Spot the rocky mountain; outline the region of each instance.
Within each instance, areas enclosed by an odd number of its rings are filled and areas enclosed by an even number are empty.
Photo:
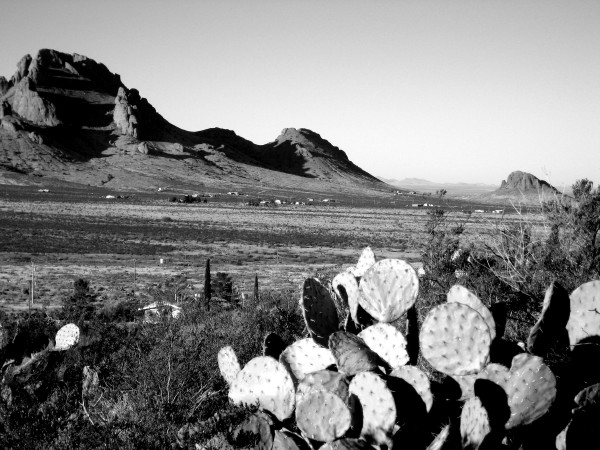
[[[563,195],[556,188],[547,182],[538,178],[530,173],[519,171],[513,171],[506,179],[502,181],[500,187],[494,191],[489,195],[490,199],[504,199],[508,201],[519,201],[527,203],[539,203],[540,200],[548,200],[558,195]]]
[[[33,57],[26,55],[18,62],[15,74],[9,79],[0,76],[0,183],[19,178],[24,184],[33,179],[52,179],[124,189],[154,189],[158,186],[170,185],[184,188],[217,187],[242,189],[246,186],[277,187],[301,186],[309,190],[335,192],[341,185],[348,189],[390,190],[386,185],[351,162],[345,153],[314,132],[306,129],[286,128],[274,141],[264,145],[257,145],[230,130],[215,128],[194,132],[182,130],[166,121],[138,91],[125,86],[118,75],[110,72],[106,66],[82,55],[72,55],[43,48]]]

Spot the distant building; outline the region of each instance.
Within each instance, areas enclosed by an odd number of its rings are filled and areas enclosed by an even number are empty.
[[[422,204],[412,204],[412,207],[417,207],[419,208],[425,206]]]
[[[276,199],[275,198],[274,203],[277,205],[281,205],[282,202],[280,201],[282,200]]]
[[[474,209],[474,213],[483,213],[486,211],[479,209],[475,210]]]
[[[504,210],[500,209],[496,209],[498,210],[493,210],[492,213],[497,214],[502,214]]]

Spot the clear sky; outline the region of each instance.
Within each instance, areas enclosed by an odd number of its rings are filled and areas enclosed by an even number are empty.
[[[216,126],[235,130],[238,134],[259,144],[274,140],[284,127],[309,128],[347,152],[351,160],[374,175],[390,178],[418,177],[440,182],[480,182],[498,185],[513,170],[528,171],[560,187],[584,176],[600,183],[600,0],[389,0],[295,0],[190,0],[54,1],[0,0],[0,74],[10,78],[20,57],[44,47],[89,56],[120,75],[128,88],[137,88],[167,120],[180,127],[194,131]]]

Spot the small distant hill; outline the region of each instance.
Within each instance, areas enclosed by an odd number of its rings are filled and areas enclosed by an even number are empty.
[[[480,183],[440,183],[418,178],[405,178],[400,180],[392,179],[388,179],[380,177],[379,179],[394,186],[407,190],[425,193],[435,192],[445,188],[448,196],[457,197],[472,197],[493,191],[496,186]]]
[[[538,178],[534,175],[526,172],[518,171],[513,171],[506,179],[502,181],[499,188],[488,195],[489,199],[497,201],[503,199],[507,201],[512,201],[526,203],[537,203],[549,200],[557,196],[564,195],[553,186],[547,182]]]

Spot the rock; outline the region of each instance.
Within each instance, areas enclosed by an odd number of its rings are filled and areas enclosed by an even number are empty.
[[[16,134],[20,128],[18,122],[11,120],[7,118],[2,118],[0,122],[0,127],[7,131],[11,133]]]
[[[12,111],[25,119],[37,125],[44,126],[55,126],[61,123],[57,116],[56,109],[53,104],[40,96],[35,87],[35,83],[30,78],[26,77],[17,84],[12,104]]]
[[[37,143],[38,144],[43,144],[43,139],[40,135],[33,131],[28,134],[29,139],[33,142]]]
[[[115,107],[113,113],[113,120],[121,134],[140,139],[149,137],[157,114],[154,108],[148,103],[146,99],[141,98],[138,91],[134,89],[129,90],[121,85],[118,91],[115,101]]]
[[[13,79],[13,85],[17,83],[27,76],[29,72],[29,67],[31,63],[32,59],[31,55],[27,54],[21,58],[17,65],[17,72],[13,76],[12,81]]]
[[[6,116],[10,116],[12,114],[12,110],[10,104],[5,100],[4,100],[0,102],[0,118],[2,118]]]
[[[148,146],[146,142],[143,142],[139,144],[137,148],[138,152],[144,154],[148,154],[149,148],[148,150]]]
[[[0,96],[3,96],[9,90],[11,85],[9,81],[3,76],[0,76]]]

